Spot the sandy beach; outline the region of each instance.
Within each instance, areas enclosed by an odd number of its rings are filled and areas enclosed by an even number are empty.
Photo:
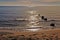
[[[32,40],[34,39],[34,40],[51,40],[51,37],[52,37],[52,40],[60,40],[60,28],[55,28],[55,29],[48,29],[48,30],[44,29],[43,30],[38,30],[38,31],[11,31],[11,30],[0,30],[0,39],[2,39],[2,38],[6,38],[10,40],[11,39],[12,40],[12,39],[15,39],[18,40],[19,39],[21,40],[21,39],[23,40],[22,38],[24,38],[24,40],[30,40],[31,39]],[[7,34],[4,34],[3,32],[8,32]],[[1,34],[1,31],[3,34]],[[27,39],[27,38],[30,38],[30,39]],[[9,33],[11,33],[10,35]],[[11,38],[8,38],[11,37]],[[21,37],[23,37],[21,38]],[[45,39],[44,39],[45,38]]]

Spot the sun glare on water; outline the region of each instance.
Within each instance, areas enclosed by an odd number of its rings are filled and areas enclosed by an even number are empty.
[[[38,31],[40,29],[27,29],[25,30],[32,31]]]
[[[29,19],[29,23],[28,26],[34,29],[26,29],[30,31],[36,31],[40,29],[35,29],[32,27],[40,27],[38,26],[37,25],[38,19],[37,15],[37,11],[28,11],[28,13],[30,13]]]

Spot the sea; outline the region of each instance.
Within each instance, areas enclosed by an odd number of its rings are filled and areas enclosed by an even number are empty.
[[[27,7],[27,6],[0,6],[0,28],[7,28],[7,27],[10,28],[11,27],[11,28],[27,28],[28,27],[28,28],[34,28],[35,27],[37,28],[37,27],[40,28],[40,27],[44,27],[45,28],[47,27],[47,28],[51,28],[51,26],[50,25],[51,23],[54,23],[56,28],[60,28],[60,14],[59,13],[60,12],[60,7],[59,8],[58,7],[41,7],[41,8],[38,8],[38,7]],[[41,19],[41,20],[39,20],[38,22],[35,22],[35,21],[33,22],[33,21],[29,21],[28,19],[29,19],[29,16],[31,16],[30,13],[32,13],[32,11],[35,11],[37,12],[36,15],[40,14],[41,16],[45,16],[45,18],[47,18],[47,21],[45,21]],[[30,11],[30,13],[28,13]],[[39,13],[37,14],[37,13]],[[52,8],[53,8],[53,9]],[[33,15],[32,15],[33,16]],[[26,20],[25,20],[26,19]],[[32,23],[31,22],[32,22]]]

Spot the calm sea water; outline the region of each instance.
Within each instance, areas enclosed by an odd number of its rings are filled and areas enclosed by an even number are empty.
[[[27,13],[28,10],[36,10],[36,11],[39,11],[33,8],[33,9],[32,8],[26,7],[25,6],[0,6],[0,27],[27,27],[27,25],[29,25],[29,22],[28,21],[15,21],[15,19],[24,19],[28,17],[29,13]],[[60,14],[43,14],[43,12],[45,12],[46,10],[45,11],[41,11],[41,8],[40,10],[42,13],[39,12],[40,14],[45,15],[50,20],[50,19],[55,19],[55,21],[43,22],[43,21],[41,21],[37,24],[37,26],[49,26],[50,25],[50,23],[55,23],[56,24],[56,27],[60,27],[60,20],[59,19],[60,19]],[[51,11],[53,13],[53,12]],[[57,12],[58,13],[58,11]],[[8,20],[10,20],[8,21]],[[56,11],[56,10],[55,10]],[[50,12],[50,11],[49,12]],[[55,13],[56,13],[56,12]],[[34,25],[33,25],[34,26]]]
[[[8,26],[13,27],[18,26],[22,27],[26,25],[26,22],[25,24],[26,21],[14,21],[12,20],[19,19],[23,19],[28,18],[26,16],[26,12],[25,14],[27,7],[23,6],[17,7],[19,6],[0,6],[0,27],[10,27]],[[11,21],[8,21],[9,20]]]

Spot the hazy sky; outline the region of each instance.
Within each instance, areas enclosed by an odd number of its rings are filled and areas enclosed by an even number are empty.
[[[50,6],[55,5],[56,6],[60,6],[60,0],[0,0],[0,6],[47,6],[45,5]]]

